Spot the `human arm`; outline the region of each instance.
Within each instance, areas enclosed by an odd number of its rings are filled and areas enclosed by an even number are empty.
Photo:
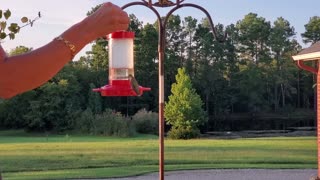
[[[53,77],[58,71],[62,69],[64,65],[72,59],[73,52],[70,49],[63,41],[54,39],[46,45],[30,52],[16,56],[8,57],[0,45],[0,98],[10,98],[18,94],[35,88],[43,84]],[[125,30],[128,28],[129,20],[128,15],[119,8],[111,3],[105,3],[97,11],[80,22],[74,25],[59,36],[68,41],[76,47],[75,53],[77,53],[87,44],[99,37],[101,37],[115,31],[121,30]]]

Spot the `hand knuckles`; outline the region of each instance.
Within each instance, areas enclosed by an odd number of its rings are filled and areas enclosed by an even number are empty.
[[[107,6],[112,6],[114,5],[110,2],[108,2],[104,3],[103,7],[104,6],[109,7]]]

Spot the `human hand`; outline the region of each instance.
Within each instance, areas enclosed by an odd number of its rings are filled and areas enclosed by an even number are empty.
[[[92,14],[86,18],[80,23],[83,27],[86,32],[85,32],[90,41],[106,35],[113,32],[123,30],[127,30],[130,22],[129,18],[126,12],[125,12],[119,7],[109,2],[108,3],[104,3],[99,9]]]

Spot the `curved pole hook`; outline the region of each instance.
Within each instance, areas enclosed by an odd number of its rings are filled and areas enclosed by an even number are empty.
[[[141,1],[143,2],[135,2],[129,3],[120,8],[124,9],[123,10],[129,7],[137,5],[141,5],[146,7],[153,11],[157,17],[158,21],[159,21],[158,25],[159,33],[158,50],[160,52],[164,52],[164,48],[165,44],[164,37],[162,37],[165,32],[163,27],[162,26],[162,21],[161,17],[159,13],[151,4],[144,0]]]
[[[157,10],[147,2],[144,0],[141,2],[135,2],[129,3],[121,7],[123,10],[129,7],[137,5],[141,5],[146,7],[153,11],[156,15],[158,19],[159,23],[160,26],[161,24],[161,17]]]
[[[168,13],[165,19],[164,24],[164,30],[166,27],[166,25],[169,18],[172,13],[179,9],[183,7],[192,7],[200,10],[205,13],[209,21],[209,23],[211,27],[212,32],[216,40],[218,40],[220,43],[225,41],[227,37],[227,32],[225,32],[224,37],[222,39],[218,38],[217,32],[216,31],[211,17],[207,10],[202,7],[198,5],[189,3],[184,3],[186,4],[177,4],[177,6],[168,12]]]

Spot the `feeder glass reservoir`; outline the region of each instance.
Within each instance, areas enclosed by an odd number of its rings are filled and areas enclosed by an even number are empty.
[[[134,43],[133,41],[134,37],[134,33],[132,32],[116,32],[109,35],[109,68],[109,80],[127,80],[129,76],[130,75],[134,76],[134,54],[133,49]]]

